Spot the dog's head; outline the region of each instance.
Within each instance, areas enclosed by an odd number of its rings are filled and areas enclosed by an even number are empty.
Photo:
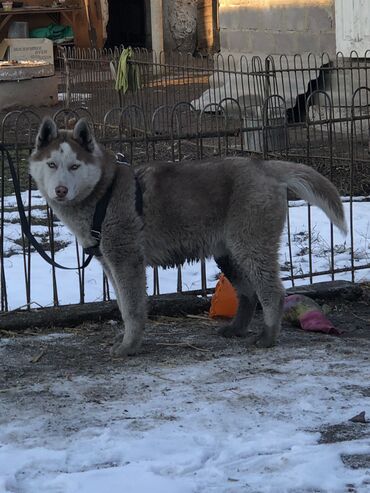
[[[60,204],[70,205],[80,202],[90,195],[102,176],[102,162],[103,152],[95,140],[87,121],[83,119],[78,120],[73,130],[59,130],[52,118],[46,117],[42,122],[36,140],[35,147],[30,157],[29,164],[29,170],[39,189],[48,202],[56,202]]]

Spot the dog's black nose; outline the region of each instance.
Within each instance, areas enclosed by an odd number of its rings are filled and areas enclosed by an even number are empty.
[[[63,198],[67,195],[68,191],[68,188],[64,186],[59,186],[55,188],[55,192],[58,198]]]

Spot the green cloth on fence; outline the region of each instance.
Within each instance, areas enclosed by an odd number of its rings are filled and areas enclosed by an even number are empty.
[[[45,27],[38,28],[31,30],[30,35],[31,38],[47,38],[53,41],[57,42],[63,40],[68,40],[73,39],[74,35],[71,26],[66,26],[54,24],[51,24]]]
[[[115,88],[117,91],[121,91],[125,94],[128,90],[133,91],[139,90],[141,86],[139,69],[138,64],[132,63],[133,51],[130,46],[122,51],[119,61],[116,73],[116,79]]]

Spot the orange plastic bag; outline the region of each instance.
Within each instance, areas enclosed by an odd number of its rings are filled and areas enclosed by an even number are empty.
[[[237,311],[238,305],[238,300],[236,292],[229,280],[228,280],[224,274],[221,274],[215,289],[215,292],[211,300],[211,305],[209,315],[211,318],[220,317],[230,318],[234,317]]]

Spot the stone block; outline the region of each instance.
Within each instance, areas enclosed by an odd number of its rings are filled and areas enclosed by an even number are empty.
[[[320,53],[326,52],[332,55],[336,53],[336,41],[335,32],[330,32],[326,33],[321,33],[319,37],[319,49]]]
[[[230,29],[232,24],[232,20],[235,16],[235,12],[226,10],[225,11],[221,10],[220,9],[219,16],[220,29]]]
[[[285,21],[285,26],[287,31],[307,31],[307,11],[305,8],[293,7],[291,8],[286,8],[284,13]]]
[[[251,52],[256,54],[260,53],[264,53],[268,54],[276,52],[275,42],[273,33],[269,31],[253,31],[251,35],[252,41],[252,48]]]
[[[310,53],[321,54],[320,45],[320,36],[314,34],[310,32],[301,32],[297,34],[297,53]]]
[[[242,30],[265,30],[264,21],[263,23],[264,17],[262,9],[245,8],[241,8],[237,15],[235,17],[238,22],[238,28]]]
[[[40,106],[52,106],[58,103],[58,76],[54,76],[50,77],[36,78],[33,79],[17,81],[0,81],[0,110],[8,110],[19,107]]]
[[[293,54],[298,53],[298,45],[299,33],[292,31],[288,32],[279,32],[274,34],[275,43],[274,53]]]
[[[285,13],[286,9],[279,7],[267,9],[261,11],[263,15],[261,28],[265,30],[278,31],[285,30]]]
[[[253,48],[253,37],[255,33],[254,31],[243,31],[237,30],[235,31],[226,31],[225,33],[221,31],[221,39],[222,47],[227,49],[228,51],[246,53],[250,52]]]
[[[329,32],[334,30],[334,11],[332,14],[328,9],[317,7],[312,7],[308,9],[307,18],[307,29],[314,33]]]
[[[45,77],[53,76],[55,71],[54,69],[54,65],[41,61],[23,61],[19,62],[7,61],[0,61],[0,81],[14,81],[25,80],[34,78]]]

